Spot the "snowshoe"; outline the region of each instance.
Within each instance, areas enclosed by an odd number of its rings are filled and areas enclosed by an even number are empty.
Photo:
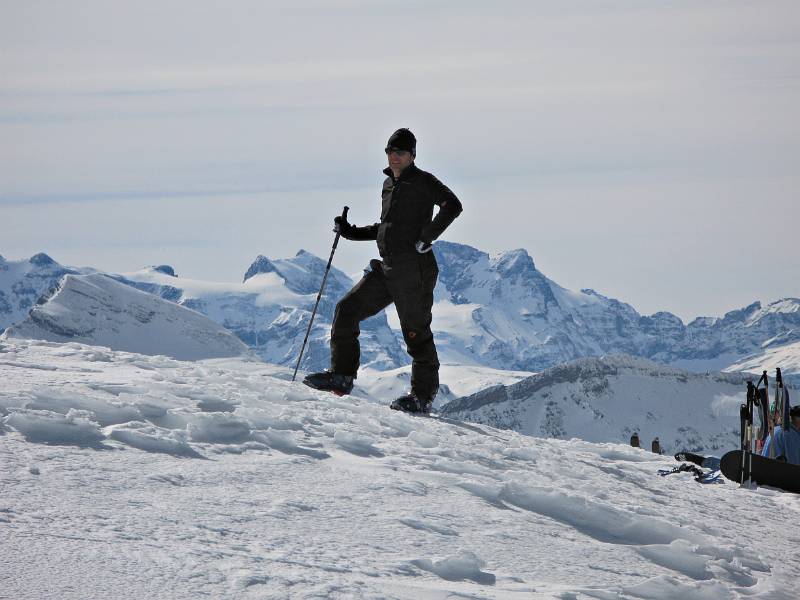
[[[310,374],[304,378],[303,383],[308,386],[318,390],[329,391],[339,396],[347,395],[352,391],[354,377],[335,373],[326,370],[322,372]]]
[[[390,407],[392,409],[414,414],[429,415],[432,407],[432,399],[419,398],[412,392],[393,401]]]

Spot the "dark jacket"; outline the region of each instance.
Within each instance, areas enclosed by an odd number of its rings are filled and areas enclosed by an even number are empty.
[[[413,163],[395,179],[391,169],[385,169],[384,173],[388,176],[383,185],[381,214],[379,223],[363,227],[351,226],[342,231],[342,236],[351,240],[376,240],[381,257],[385,259],[404,254],[415,253],[415,242],[420,241],[431,243],[437,239],[462,211],[462,205],[453,192],[433,175],[420,169]],[[438,213],[433,217],[434,205],[439,207]]]

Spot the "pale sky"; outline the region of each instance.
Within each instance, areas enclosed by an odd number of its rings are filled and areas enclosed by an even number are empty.
[[[800,1],[603,0],[492,2],[381,1],[275,2],[252,1],[26,2],[0,0],[0,255],[16,260],[44,250],[61,263],[120,272],[166,262],[183,277],[239,281],[256,254],[287,258],[303,248],[327,259],[333,237],[330,222],[346,203],[357,225],[377,221],[385,141],[396,127],[409,126],[419,137],[417,165],[436,174],[460,196],[466,210],[442,238],[493,252],[525,247],[544,274],[569,289],[589,287],[633,305],[643,315],[666,309],[688,320],[700,315],[717,316],[755,301],[800,296],[798,240],[800,157]],[[341,242],[334,265],[353,274],[377,254],[373,243]]]

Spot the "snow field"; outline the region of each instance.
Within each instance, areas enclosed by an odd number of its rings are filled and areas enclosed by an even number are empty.
[[[369,398],[332,396],[275,378],[271,366],[231,359],[191,363],[82,346],[17,340],[0,345],[0,488],[0,597],[19,598],[446,598],[458,595],[475,598],[793,598],[799,572],[792,553],[800,541],[792,526],[800,514],[800,497],[771,490],[743,491],[733,484],[701,486],[684,473],[661,479],[654,472],[675,462],[623,445],[539,439],[482,425],[400,414]]]

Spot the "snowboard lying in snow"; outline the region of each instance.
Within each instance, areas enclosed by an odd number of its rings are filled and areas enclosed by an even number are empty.
[[[800,466],[777,460],[766,458],[753,453],[751,471],[753,480],[759,484],[779,488],[789,492],[800,493]],[[722,457],[720,467],[723,474],[729,480],[740,483],[742,479],[742,450],[736,450],[727,453]]]

